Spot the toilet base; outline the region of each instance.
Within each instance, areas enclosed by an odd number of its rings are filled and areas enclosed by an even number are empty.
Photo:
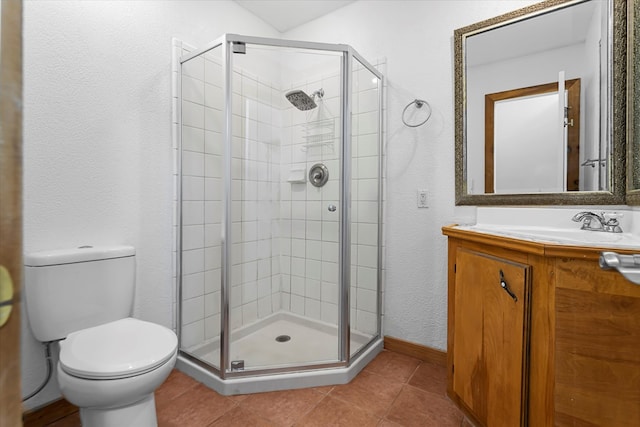
[[[58,383],[62,395],[71,403],[80,408],[80,414],[83,427],[157,427],[157,421],[155,407],[154,391],[166,380],[175,364],[176,354],[167,362],[154,370],[136,376],[117,379],[100,380],[80,378],[70,375],[63,370],[59,362],[57,367]]]
[[[99,409],[97,408],[80,408],[80,412],[81,422],[83,427],[157,427],[157,422],[154,393],[135,403],[124,407]]]

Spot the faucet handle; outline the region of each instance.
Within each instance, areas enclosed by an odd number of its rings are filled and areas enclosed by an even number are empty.
[[[602,212],[602,216],[606,223],[606,224],[611,225],[617,225],[619,224],[618,219],[624,217],[624,213],[612,212]]]
[[[624,217],[624,214],[615,212],[607,213],[603,212],[602,214],[604,221],[604,227],[605,231],[616,233],[621,233],[622,230],[619,224],[618,218]]]

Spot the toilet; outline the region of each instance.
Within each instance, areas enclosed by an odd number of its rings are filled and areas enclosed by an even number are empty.
[[[102,247],[83,246],[79,248],[25,254],[25,299],[28,322],[35,338],[42,342],[59,341],[60,353],[57,369],[58,384],[62,394],[69,402],[79,407],[82,425],[86,427],[138,427],[157,426],[154,392],[166,379],[175,365],[177,354],[177,337],[173,331],[163,326],[130,317],[132,312],[135,283],[135,248],[128,246]]]

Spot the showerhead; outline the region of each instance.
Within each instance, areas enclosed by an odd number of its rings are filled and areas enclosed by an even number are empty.
[[[297,108],[302,111],[310,110],[317,107],[315,100],[316,96],[319,100],[323,97],[324,93],[323,89],[319,89],[310,96],[301,90],[294,90],[289,92],[285,94],[286,98]]]
[[[307,95],[304,91],[300,90],[294,90],[289,92],[285,95],[288,100],[297,108],[302,111],[310,110],[317,107],[317,105],[313,99]]]

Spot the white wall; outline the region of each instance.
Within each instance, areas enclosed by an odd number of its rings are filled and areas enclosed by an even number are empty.
[[[171,81],[171,37],[175,37],[201,47],[225,32],[274,37],[280,34],[231,1],[121,1],[26,1],[24,16],[25,65],[24,120],[25,166],[25,251],[32,251],[88,244],[128,243],[137,247],[138,275],[135,316],[166,325],[171,325],[172,228]],[[386,149],[388,156],[386,220],[386,334],[436,348],[446,348],[446,240],[440,233],[441,225],[473,219],[475,208],[454,207],[454,154],[452,30],[533,3],[529,1],[442,1],[359,1],[284,35],[288,38],[350,44],[368,59],[386,57],[388,84],[388,121]],[[34,390],[44,376],[43,352],[25,325],[22,336],[23,393]],[[428,99],[435,113],[427,125],[414,129],[402,126],[400,114],[405,105],[416,98]],[[26,403],[29,409],[59,397],[54,380],[41,395]],[[429,189],[429,209],[416,209],[416,189]]]
[[[171,130],[171,38],[176,37],[202,47],[226,31],[277,38],[276,31],[232,1],[26,1],[24,8],[24,60],[25,252],[91,244],[132,244],[137,250],[137,288],[134,312],[136,317],[171,326],[172,256],[173,164]],[[42,347],[31,335],[25,322],[22,335],[23,395],[33,391],[46,375]],[[26,403],[27,408],[39,406],[60,396],[54,379],[45,391]]]

